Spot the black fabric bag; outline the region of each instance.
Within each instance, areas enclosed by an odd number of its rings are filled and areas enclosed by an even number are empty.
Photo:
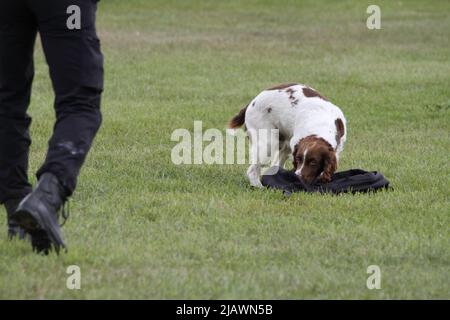
[[[359,169],[354,169],[333,174],[331,182],[325,183],[316,182],[309,185],[302,183],[297,177],[293,171],[289,171],[279,167],[273,167],[269,169],[272,172],[276,172],[276,174],[264,174],[261,181],[264,187],[283,190],[286,195],[288,195],[294,192],[309,192],[332,193],[337,194],[351,192],[351,193],[362,192],[377,191],[383,189],[387,189],[389,186],[389,182],[381,173],[374,171],[370,172]]]

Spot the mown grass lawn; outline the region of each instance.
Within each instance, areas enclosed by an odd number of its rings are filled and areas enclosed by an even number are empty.
[[[376,1],[382,11],[382,30],[367,30],[366,23],[368,1],[284,1],[268,0],[230,1],[106,0],[99,3],[98,27],[106,60],[106,85],[103,102],[104,123],[79,180],[79,187],[71,203],[72,216],[63,230],[70,251],[66,254],[43,257],[32,253],[27,243],[6,241],[6,227],[0,229],[0,298],[65,299],[79,298],[220,299],[249,298],[326,299],[450,298],[449,204],[450,96],[450,1]],[[325,196],[297,194],[286,200],[279,192],[250,189],[245,176],[246,165],[219,165],[175,166],[169,157],[175,142],[170,141],[171,132],[179,127],[192,130],[194,120],[202,120],[204,128],[224,129],[228,119],[262,89],[274,84],[291,81],[305,83],[314,87],[342,108],[348,120],[348,138],[340,169],[359,168],[382,171],[391,181],[394,191],[368,195]],[[38,45],[36,56],[36,76],[30,113],[34,119],[32,127],[31,173],[35,172],[43,159],[53,120],[52,93],[42,52]],[[82,290],[67,290],[66,269],[70,264],[81,267]],[[367,290],[368,265],[379,265],[382,273],[382,290]],[[0,224],[5,225],[7,216],[1,208]]]

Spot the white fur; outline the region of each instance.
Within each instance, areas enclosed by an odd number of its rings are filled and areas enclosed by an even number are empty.
[[[262,187],[260,179],[262,166],[266,165],[283,167],[295,146],[303,138],[312,135],[316,135],[326,140],[336,151],[337,161],[345,143],[347,130],[345,117],[339,107],[319,97],[306,97],[303,92],[303,88],[309,88],[299,84],[282,89],[268,90],[263,91],[252,100],[248,106],[245,115],[245,124],[247,128],[250,142],[250,150],[251,154],[257,154],[259,149],[264,148],[270,149],[270,139],[256,139],[255,132],[261,129],[278,129],[280,135],[286,140],[279,146],[281,151],[252,163],[246,172],[252,186]],[[336,140],[336,126],[335,121],[339,117],[344,125],[344,134],[338,146]]]

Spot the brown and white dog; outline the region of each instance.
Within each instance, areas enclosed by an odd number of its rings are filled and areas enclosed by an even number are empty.
[[[278,129],[279,147],[278,151],[265,157],[258,157],[257,161],[253,162],[248,169],[247,174],[252,186],[263,187],[260,180],[262,165],[278,166],[283,167],[290,154],[292,154],[295,173],[302,181],[308,184],[313,183],[318,178],[323,182],[329,182],[333,173],[337,170],[339,155],[343,148],[346,138],[346,120],[340,108],[330,102],[315,90],[305,85],[291,83],[277,86],[263,91],[258,95],[230,121],[229,128],[237,128],[245,124],[250,143],[250,152],[257,155],[259,149],[270,150],[270,140],[255,136],[259,129]]]

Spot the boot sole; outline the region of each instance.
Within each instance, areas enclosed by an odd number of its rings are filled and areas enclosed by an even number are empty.
[[[32,235],[37,231],[43,230],[47,235],[50,240],[53,244],[57,253],[59,253],[60,247],[67,248],[60,234],[59,225],[56,229],[52,222],[49,221],[41,216],[39,210],[34,210],[31,208],[27,207],[26,198],[19,206],[13,216],[14,221],[27,232]],[[42,209],[45,211],[45,208]]]

